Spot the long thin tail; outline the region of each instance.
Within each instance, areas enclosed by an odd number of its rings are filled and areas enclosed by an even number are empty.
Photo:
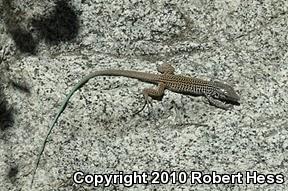
[[[51,125],[50,126],[47,134],[44,141],[37,159],[36,166],[33,172],[31,184],[31,188],[32,188],[36,172],[39,165],[40,160],[45,148],[48,138],[52,131],[58,119],[62,113],[65,109],[69,101],[73,94],[92,78],[96,77],[97,76],[121,76],[138,79],[144,81],[150,82],[153,83],[157,83],[158,77],[158,75],[141,72],[125,70],[103,70],[101,71],[97,71],[88,75],[88,76],[84,77],[81,81],[76,84],[66,97],[64,101],[62,103],[60,109],[57,113],[53,120]]]

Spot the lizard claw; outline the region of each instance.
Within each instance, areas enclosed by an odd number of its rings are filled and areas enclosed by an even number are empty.
[[[142,108],[139,110],[133,113],[135,114],[131,115],[134,116],[138,114],[144,110],[147,105],[149,112],[150,113],[151,113],[152,103],[152,98],[150,97],[146,97],[145,95],[145,102]]]

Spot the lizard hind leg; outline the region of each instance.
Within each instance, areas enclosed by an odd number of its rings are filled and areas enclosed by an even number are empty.
[[[172,65],[165,63],[164,63],[160,65],[157,65],[157,71],[163,74],[174,74],[175,70],[175,69]]]
[[[151,88],[146,88],[143,90],[144,100],[145,98],[145,103],[141,109],[133,114],[133,116],[134,116],[144,110],[147,105],[149,110],[149,114],[151,113],[152,109],[152,99],[160,99],[162,98],[164,94],[165,88],[166,87],[164,83],[159,83],[158,87],[157,89]]]

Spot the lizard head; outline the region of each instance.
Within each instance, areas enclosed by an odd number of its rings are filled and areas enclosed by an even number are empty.
[[[213,91],[212,96],[214,98],[223,101],[233,102],[237,102],[238,103],[240,99],[239,95],[235,92],[235,91],[230,85],[217,81],[212,81],[214,88],[215,86],[215,91]]]

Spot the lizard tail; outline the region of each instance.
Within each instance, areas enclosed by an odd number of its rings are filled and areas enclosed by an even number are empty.
[[[139,80],[148,82],[152,83],[156,83],[159,79],[158,75],[141,72],[126,70],[116,70],[110,69],[112,70],[107,70],[97,71],[90,74],[85,77],[73,87],[73,88],[66,97],[64,101],[62,103],[58,112],[54,118],[51,125],[50,126],[47,134],[43,143],[41,147],[40,153],[38,155],[35,169],[34,170],[32,175],[31,188],[32,188],[35,177],[36,172],[39,165],[40,160],[46,146],[48,138],[52,131],[58,119],[62,113],[65,109],[69,101],[73,94],[91,79],[97,76],[121,76],[138,79]]]

